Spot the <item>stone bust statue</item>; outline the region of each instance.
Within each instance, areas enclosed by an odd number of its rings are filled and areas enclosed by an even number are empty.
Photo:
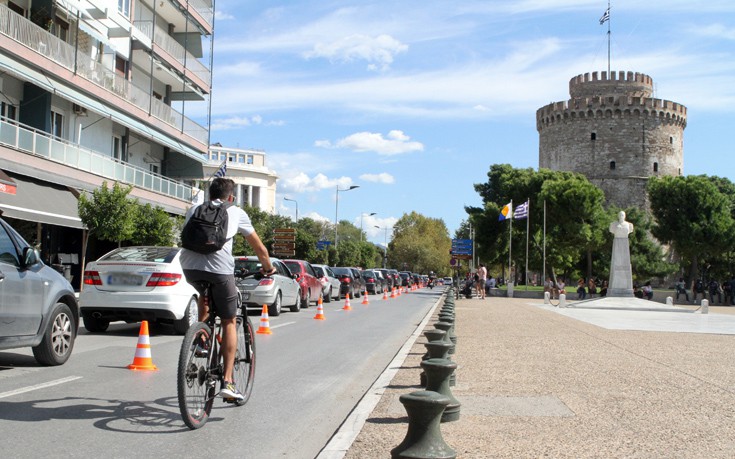
[[[610,279],[608,292],[608,296],[617,297],[629,297],[633,296],[632,274],[632,269],[630,260],[629,235],[635,229],[632,223],[625,221],[625,212],[620,211],[618,215],[618,220],[610,224],[609,231],[614,235],[610,274]]]
[[[625,221],[626,214],[623,210],[618,213],[618,221],[610,223],[609,231],[614,234],[614,238],[623,238],[627,239],[629,234],[634,231],[634,226],[632,223]]]

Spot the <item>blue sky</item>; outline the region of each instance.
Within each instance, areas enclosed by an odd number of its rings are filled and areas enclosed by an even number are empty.
[[[485,182],[490,164],[509,163],[518,168],[538,167],[538,135],[535,125],[535,110],[551,102],[567,100],[569,80],[575,75],[607,69],[607,26],[598,24],[607,7],[607,0],[423,0],[419,1],[317,0],[216,0],[211,140],[226,146],[265,149],[269,166],[279,174],[277,212],[294,217],[295,203],[283,201],[284,196],[298,201],[299,215],[334,221],[336,187],[361,186],[357,189],[339,193],[339,217],[359,225],[363,213],[363,226],[372,242],[384,243],[385,232],[373,226],[390,227],[406,212],[416,211],[426,216],[443,219],[452,234],[466,216],[464,206],[482,204],[472,184]],[[653,77],[656,97],[676,101],[688,107],[688,122],[684,138],[684,174],[720,175],[735,181],[734,139],[729,135],[735,128],[735,3],[731,0],[690,1],[674,0],[614,0],[612,4],[612,70],[638,71]]]

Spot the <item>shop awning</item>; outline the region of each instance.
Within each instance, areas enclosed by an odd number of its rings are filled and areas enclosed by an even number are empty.
[[[34,222],[38,222],[67,227],[83,229],[84,227],[78,213],[78,200],[69,188],[35,180],[27,177],[14,174],[8,174],[16,186],[16,195],[0,193],[0,208],[3,216]]]

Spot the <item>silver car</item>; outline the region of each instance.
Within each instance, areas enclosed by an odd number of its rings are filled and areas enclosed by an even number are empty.
[[[332,270],[328,265],[312,264],[318,278],[322,284],[322,290],[324,302],[329,303],[333,299],[339,300],[341,283]]]
[[[0,218],[0,350],[24,347],[31,347],[35,358],[41,365],[60,365],[67,361],[72,352],[79,322],[79,311],[74,291],[68,281],[58,272],[42,263],[38,251],[33,248],[14,230]]]
[[[238,288],[241,293],[244,304],[247,310],[262,310],[263,305],[268,305],[268,316],[279,316],[283,306],[288,306],[293,313],[301,310],[301,290],[299,284],[285,264],[279,259],[271,258],[272,263],[277,272],[269,277],[263,277],[260,273],[261,264],[256,256],[235,256],[235,274]]]

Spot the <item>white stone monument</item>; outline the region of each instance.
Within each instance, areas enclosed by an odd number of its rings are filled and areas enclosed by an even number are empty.
[[[610,277],[607,296],[610,297],[633,297],[632,268],[631,269],[629,242],[628,235],[634,231],[634,226],[632,223],[625,221],[625,212],[620,211],[618,215],[618,221],[610,223],[609,230],[614,236],[610,273]]]

